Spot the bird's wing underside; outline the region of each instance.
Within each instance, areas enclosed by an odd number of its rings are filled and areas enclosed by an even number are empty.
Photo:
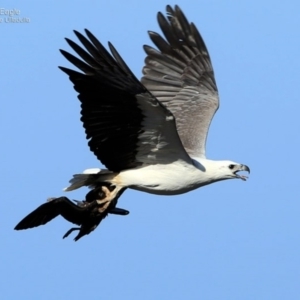
[[[201,157],[205,157],[205,146],[207,135],[211,121],[219,105],[218,93],[211,62],[208,51],[202,38],[197,29],[193,23],[189,23],[183,13],[177,5],[174,10],[171,6],[167,6],[167,18],[164,17],[162,13],[158,13],[158,22],[165,38],[154,32],[150,31],[149,36],[158,49],[157,50],[149,46],[143,46],[147,56],[145,60],[145,65],[143,69],[143,76],[141,81],[152,94],[172,112],[176,119],[176,123],[180,138],[186,151],[192,156]]]
[[[29,214],[18,223],[14,229],[19,230],[31,228],[46,224],[47,223],[58,216],[61,215],[67,220],[72,223],[79,225],[81,225],[82,221],[82,216],[85,210],[81,207],[75,204],[71,201],[65,197],[60,197],[47,202],[39,206],[39,207]]]
[[[82,72],[78,72],[64,67],[59,67],[67,74],[74,85],[75,90],[79,93],[78,97],[81,102],[81,117],[90,149],[109,170],[114,171],[137,167],[143,164],[154,164],[158,163],[165,164],[181,159],[190,161],[190,159],[183,147],[177,132],[173,114],[152,95],[135,77],[113,46],[109,43],[112,56],[89,31],[85,30],[87,38],[75,30],[76,35],[84,46],[85,50],[70,40],[66,39],[69,44],[82,60],[61,49],[63,55]]]

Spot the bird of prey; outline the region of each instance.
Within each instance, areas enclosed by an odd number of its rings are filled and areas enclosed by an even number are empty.
[[[179,7],[172,8],[169,4],[166,8],[167,18],[159,12],[157,18],[164,37],[155,32],[149,31],[150,38],[157,48],[144,46],[146,56],[141,83],[134,75],[113,46],[109,42],[110,54],[89,30],[85,30],[86,36],[74,30],[84,49],[69,39],[65,39],[78,55],[80,59],[65,51],[60,50],[67,60],[76,66],[80,72],[63,67],[59,68],[69,76],[81,103],[81,117],[90,149],[107,169],[103,170],[99,169],[86,170],[83,174],[75,174],[67,191],[73,190],[83,186],[93,187],[105,183],[109,183],[116,188],[111,193],[116,194],[125,187],[159,195],[174,195],[188,192],[197,188],[222,180],[237,178],[245,180],[246,176],[238,175],[239,171],[250,171],[248,166],[228,160],[215,161],[207,159],[205,153],[205,144],[210,123],[219,106],[219,97],[209,53],[201,36],[193,23],[189,23]]]
[[[53,198],[49,198],[47,203],[43,204],[28,215],[16,225],[15,230],[21,230],[36,227],[47,223],[59,215],[60,215],[65,219],[70,222],[80,226],[80,227],[71,228],[62,238],[66,238],[72,232],[78,230],[79,232],[74,240],[77,241],[83,236],[88,234],[95,229],[108,214],[127,215],[129,211],[116,207],[117,201],[123,192],[125,190],[121,190],[117,196],[111,199],[107,196],[111,187],[107,186],[101,186],[90,191],[86,196],[86,201],[75,201],[77,205],[65,197]]]
[[[68,39],[65,39],[80,58],[63,50],[61,52],[79,71],[63,67],[59,68],[68,75],[81,103],[81,118],[90,149],[107,169],[89,169],[80,174],[75,174],[65,190],[70,191],[86,185],[95,190],[109,186],[105,198],[100,201],[94,199],[81,207],[69,202],[67,198],[59,198],[43,205],[18,224],[16,230],[23,226],[32,227],[45,223],[59,214],[74,223],[80,225],[79,237],[88,233],[96,227],[106,214],[114,211],[116,200],[124,190],[128,188],[159,195],[174,195],[181,194],[218,181],[237,178],[246,180],[246,176],[238,174],[239,171],[251,172],[247,165],[227,160],[211,160],[206,158],[205,146],[210,123],[219,106],[219,98],[212,65],[208,51],[202,38],[195,25],[188,22],[178,5],[173,8],[169,4],[166,8],[166,16],[159,12],[157,17],[163,36],[153,31],[149,31],[150,38],[156,47],[144,46],[146,57],[141,82],[136,78],[114,47],[109,43],[110,53],[89,30],[85,30],[86,36],[74,30],[83,47]],[[50,213],[44,213],[49,208]],[[33,218],[38,215],[37,221]],[[69,217],[69,213],[75,216]]]

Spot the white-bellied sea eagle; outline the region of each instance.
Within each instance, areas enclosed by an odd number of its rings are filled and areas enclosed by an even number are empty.
[[[212,119],[219,106],[219,97],[209,53],[201,36],[193,23],[189,23],[178,6],[172,7],[168,5],[166,9],[166,18],[162,13],[158,13],[158,22],[164,37],[150,30],[149,35],[157,49],[150,46],[144,46],[146,57],[141,82],[136,78],[113,46],[109,43],[110,54],[89,30],[85,30],[86,37],[77,31],[74,32],[84,48],[70,40],[66,39],[79,58],[63,50],[59,50],[67,59],[81,71],[77,71],[64,67],[59,68],[69,76],[81,103],[81,117],[90,149],[107,169],[88,169],[82,174],[74,175],[70,186],[64,190],[69,191],[85,186],[92,187],[93,197],[88,196],[79,209],[65,197],[55,198],[51,203],[43,205],[26,217],[17,225],[15,229],[26,229],[44,224],[60,214],[69,221],[82,226],[78,228],[72,228],[65,236],[75,229],[80,231],[77,239],[93,230],[108,213],[125,215],[129,212],[115,207],[119,196],[128,188],[159,195],[175,195],[185,193],[206,185],[222,180],[238,178],[245,180],[247,176],[239,175],[239,171],[250,171],[249,166],[228,160],[210,160],[206,158],[205,147],[208,130]]]

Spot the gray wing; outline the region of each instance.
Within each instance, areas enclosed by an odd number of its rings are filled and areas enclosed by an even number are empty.
[[[164,17],[162,13],[158,13],[158,23],[165,37],[165,39],[155,32],[150,31],[149,35],[152,41],[157,46],[158,50],[146,45],[144,49],[147,55],[143,72],[142,82],[152,94],[172,112],[176,119],[177,128],[180,138],[185,149],[191,156],[201,157],[205,157],[205,146],[208,130],[212,119],[219,106],[218,93],[213,70],[209,54],[203,40],[194,24],[188,22],[183,13],[177,5],[174,9],[169,6],[166,6],[167,18]]]

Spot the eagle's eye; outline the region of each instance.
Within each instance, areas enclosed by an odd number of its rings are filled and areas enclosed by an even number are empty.
[[[229,169],[232,169],[230,170],[234,169],[234,165],[232,164],[230,164],[229,167]]]

